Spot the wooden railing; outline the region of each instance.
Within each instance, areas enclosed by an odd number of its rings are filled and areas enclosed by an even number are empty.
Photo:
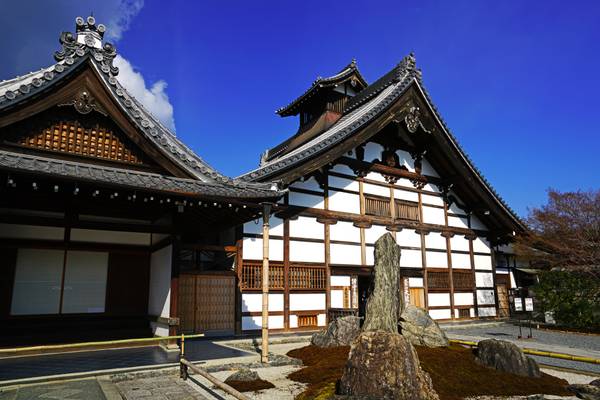
[[[326,270],[322,267],[295,265],[289,267],[289,289],[326,289]],[[240,287],[243,289],[262,289],[262,262],[252,262],[244,261],[242,266]],[[269,289],[284,289],[285,279],[285,270],[283,265],[270,263],[269,268]]]
[[[370,196],[365,195],[365,214],[370,215],[386,217],[390,217],[390,200],[387,199]]]
[[[453,273],[453,285],[455,290],[473,290],[474,284],[473,273],[470,271],[458,271],[454,270]]]
[[[290,289],[326,289],[326,269],[321,267],[299,266],[290,266],[289,271],[289,285]]]
[[[420,220],[419,214],[418,203],[402,200],[395,200],[395,218],[416,221]]]

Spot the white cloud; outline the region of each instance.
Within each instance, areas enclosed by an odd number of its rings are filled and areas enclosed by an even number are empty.
[[[129,61],[119,55],[115,58],[114,64],[119,68],[119,73],[117,77],[119,81],[131,95],[135,97],[149,111],[174,133],[175,127],[173,112],[173,107],[166,92],[167,84],[165,80],[159,80],[153,83],[150,88],[147,87],[144,78],[140,72],[135,70]]]
[[[119,40],[124,32],[128,29],[131,21],[140,11],[144,5],[144,0],[118,0],[117,4],[115,4],[116,12],[110,16],[106,24],[107,26],[106,38],[115,41]]]

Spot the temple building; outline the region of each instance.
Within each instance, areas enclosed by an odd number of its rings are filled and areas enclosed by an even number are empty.
[[[0,83],[0,269],[0,345],[107,339],[200,332],[233,334],[250,333],[261,328],[262,211],[271,203],[269,251],[269,328],[274,331],[314,330],[339,315],[360,314],[369,289],[375,240],[390,231],[401,248],[402,287],[405,300],[426,309],[434,319],[500,318],[508,314],[508,289],[514,286],[514,259],[509,250],[513,236],[527,229],[471,162],[449,130],[425,90],[412,53],[371,85],[366,82],[354,61],[331,77],[317,79],[302,95],[276,112],[282,117],[299,116],[298,132],[262,154],[259,168],[232,179],[214,170],[145,109],[123,86],[113,62],[117,49],[103,38],[106,28],[92,18],[76,18],[76,33],[63,32],[53,65]]]

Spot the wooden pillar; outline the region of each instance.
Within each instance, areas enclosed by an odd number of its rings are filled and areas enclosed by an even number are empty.
[[[263,243],[262,283],[262,337],[261,358],[261,362],[266,363],[269,361],[268,354],[268,326],[269,306],[268,302],[269,288],[269,220],[271,208],[271,204],[265,203],[263,205],[263,233],[262,237]]]
[[[330,259],[331,255],[330,244],[330,225],[328,220],[324,225],[324,256],[326,287],[325,286],[326,302],[326,308],[325,312],[326,318],[326,324],[329,324],[329,310],[331,307],[331,280]],[[327,171],[324,175],[323,189],[324,191],[324,206],[325,210],[329,210],[329,190],[328,177],[329,175]]]
[[[476,236],[470,235],[465,236],[465,238],[469,240],[469,252],[471,263],[471,267],[473,275],[474,295],[473,303],[474,305],[474,317],[478,317],[478,312],[477,293],[476,274],[475,269],[474,254],[473,245],[473,241]]]
[[[426,251],[425,234],[422,229],[418,233],[420,234],[421,240],[422,267],[423,280],[424,296],[424,306],[426,311],[428,311],[428,277],[427,270]],[[419,213],[420,225],[423,225],[423,216],[422,195],[420,190],[418,193],[418,207]]]
[[[290,313],[289,300],[290,294],[289,285],[290,255],[290,225],[289,227],[290,221],[289,219],[284,219],[284,247],[283,251],[284,263],[284,330],[289,330],[290,328],[289,317]]]

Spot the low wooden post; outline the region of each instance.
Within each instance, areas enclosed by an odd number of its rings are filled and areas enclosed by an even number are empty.
[[[261,362],[268,363],[268,324],[269,308],[268,304],[269,286],[269,220],[271,209],[271,204],[267,203],[263,203],[263,253],[262,276],[262,335],[261,358]]]

